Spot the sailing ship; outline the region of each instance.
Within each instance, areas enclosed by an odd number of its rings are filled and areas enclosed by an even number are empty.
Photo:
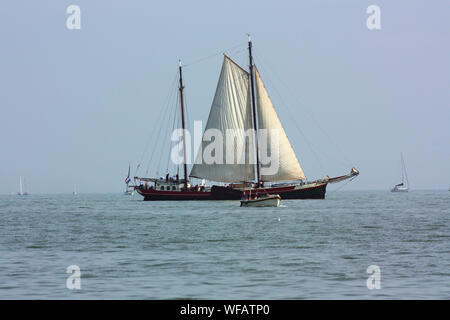
[[[391,192],[408,192],[409,190],[409,183],[405,165],[402,153],[401,154],[401,164],[402,182],[398,184],[391,188]],[[406,184],[405,182],[406,179]]]
[[[183,161],[184,177],[174,177],[157,178],[135,177],[135,190],[147,200],[240,200],[245,190],[253,190],[261,194],[278,195],[283,199],[324,199],[327,185],[356,177],[360,172],[353,167],[349,174],[331,178],[327,176],[323,179],[308,181],[277,114],[257,68],[253,61],[252,50],[252,40],[248,37],[249,69],[247,70],[224,53],[222,67],[199,152],[189,175],[187,171],[185,124],[184,89],[181,60],[179,66],[179,89],[184,163]],[[255,160],[242,163],[230,163],[226,161],[227,153],[224,149],[220,161],[209,163],[202,158],[202,150],[206,150],[211,139],[205,136],[205,131],[213,129],[223,132],[234,129],[237,134],[234,138],[236,142],[234,152],[236,157],[243,153],[245,158]],[[268,173],[267,166],[260,159],[259,131],[264,129],[269,132],[266,143],[267,150],[271,150],[272,133],[275,129],[278,137],[279,165],[275,173]],[[188,178],[202,179],[202,183],[193,186]],[[207,186],[205,180],[222,183]],[[253,134],[253,139],[245,134],[249,129]]]
[[[76,187],[76,185],[74,185],[74,191],[71,193],[74,195],[78,195]]]
[[[128,185],[131,181],[130,174],[130,163],[129,165],[128,174],[126,178],[125,179],[126,188],[124,192],[124,195],[134,195],[134,187]]]

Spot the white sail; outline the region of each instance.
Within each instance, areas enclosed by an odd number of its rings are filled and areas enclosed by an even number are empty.
[[[256,89],[258,123],[258,130],[265,129],[267,130],[267,150],[271,151],[271,138],[273,134],[271,130],[275,129],[278,133],[279,155],[279,167],[275,174],[265,175],[261,171],[261,180],[270,182],[277,181],[302,180],[307,179],[292,147],[273,105],[259,73],[255,66]],[[261,164],[261,169],[268,166]]]
[[[403,176],[405,176],[406,180],[406,187],[410,188],[409,187],[409,182],[406,170],[406,167],[404,161],[403,154],[401,153],[402,170],[402,184],[403,182]]]
[[[23,195],[23,191],[22,182],[21,175],[19,178],[19,190],[18,195]]]
[[[254,160],[254,148],[253,135],[248,133],[253,133],[252,128],[248,72],[243,69],[227,56],[225,55],[220,76],[202,140],[200,149],[189,177],[206,179],[211,181],[232,182],[252,181],[255,179]],[[223,135],[223,143],[218,143],[222,150],[216,150],[211,152],[211,145],[215,139],[204,134],[209,130],[216,129]],[[212,162],[204,157],[209,154],[214,154],[215,161]],[[227,130],[235,134],[232,142],[230,135],[227,142]],[[226,145],[234,147],[227,151]],[[240,157],[241,160],[236,160]]]
[[[396,185],[392,188],[391,189],[392,192],[408,192],[409,190],[409,182],[408,178],[404,161],[402,152],[401,154],[401,158],[402,172],[402,181],[401,183]],[[405,182],[405,176],[406,178],[406,185]]]

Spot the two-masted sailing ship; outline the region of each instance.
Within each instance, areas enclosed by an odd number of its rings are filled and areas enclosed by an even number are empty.
[[[301,166],[282,125],[252,57],[252,42],[250,37],[248,43],[249,61],[249,69],[246,70],[225,54],[219,79],[207,122],[205,132],[209,129],[215,129],[223,132],[234,129],[241,134],[234,138],[237,146],[234,151],[245,152],[247,157],[252,154],[256,161],[245,161],[245,163],[229,163],[225,161],[226,151],[222,152],[224,160],[208,164],[200,158],[193,165],[189,175],[187,168],[186,153],[184,88],[181,61],[179,67],[179,90],[183,136],[184,176],[173,178],[167,174],[165,178],[134,177],[136,191],[143,196],[145,200],[237,200],[241,199],[244,190],[253,190],[262,194],[278,194],[283,199],[324,199],[327,185],[353,178],[360,173],[353,167],[349,174],[332,178],[328,177],[318,180],[308,182]],[[270,151],[271,131],[277,130],[279,165],[275,173],[269,174],[263,171],[265,164],[260,161],[260,147],[258,139],[258,131],[264,129],[268,131],[267,147]],[[249,129],[254,132],[254,138],[249,142],[244,133]],[[208,147],[209,139],[203,136],[200,151]],[[194,186],[190,182],[189,178],[201,179],[202,183]],[[205,180],[211,181],[213,186],[207,186]],[[201,157],[201,151],[196,155]]]

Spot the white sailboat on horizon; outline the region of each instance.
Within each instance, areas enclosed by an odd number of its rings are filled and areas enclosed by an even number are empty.
[[[19,180],[19,193],[18,191],[17,195],[23,195],[23,192],[22,179],[20,175]]]
[[[129,187],[129,184],[131,180],[130,178],[130,174],[131,164],[129,164],[128,174],[125,180],[126,188],[124,192],[124,195],[134,195],[134,187]]]
[[[28,195],[28,192],[27,191],[25,179],[24,178],[24,182],[22,185],[22,178],[20,175],[19,180],[19,192],[16,194],[21,196],[24,195]]]
[[[409,190],[409,182],[403,157],[402,152],[401,155],[402,173],[402,181],[401,183],[396,185],[392,188],[391,187],[391,192],[408,192]],[[406,179],[406,183],[405,185],[405,181]]]

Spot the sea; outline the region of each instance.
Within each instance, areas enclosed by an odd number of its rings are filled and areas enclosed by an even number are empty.
[[[388,191],[359,191],[338,190],[327,192],[326,200],[282,200],[280,208],[241,208],[239,201],[144,202],[139,195],[103,194],[0,195],[0,299],[279,299],[450,299],[450,191],[413,191],[406,193],[392,193]]]

